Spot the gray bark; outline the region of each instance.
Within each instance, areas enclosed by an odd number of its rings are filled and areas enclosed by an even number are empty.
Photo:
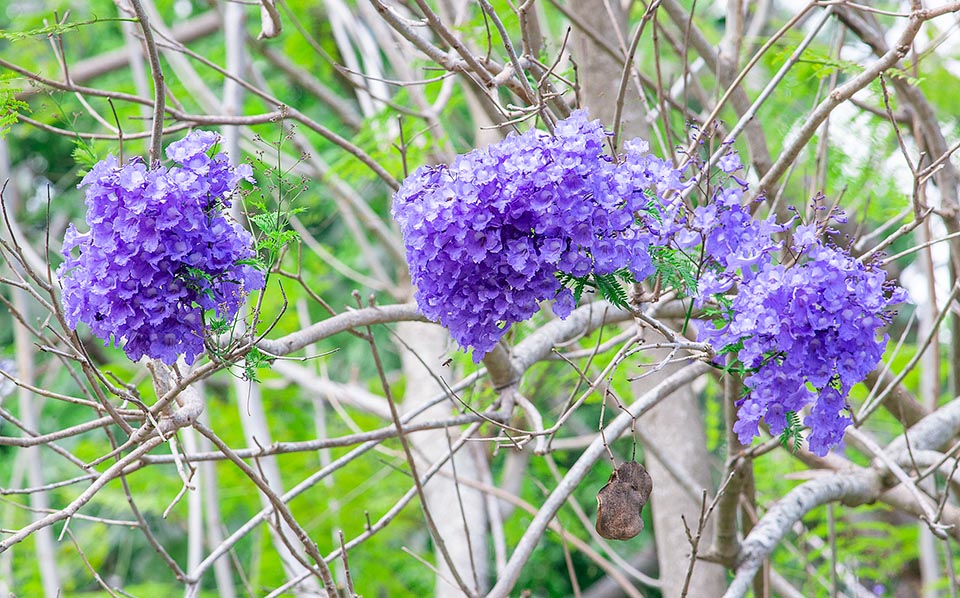
[[[454,564],[463,580],[479,593],[487,588],[488,554],[486,538],[487,519],[485,498],[481,492],[455,481],[464,478],[480,481],[480,469],[468,450],[461,450],[424,487],[429,510]],[[449,341],[447,332],[436,325],[413,322],[403,322],[396,325],[397,334],[407,346],[398,343],[406,385],[406,390],[401,411],[408,412],[428,401],[442,388],[429,369],[437,370],[444,359]],[[457,438],[447,438],[447,430],[440,429],[415,433],[409,437],[420,473],[449,452],[450,446]],[[459,598],[465,595],[452,581],[453,577],[438,550],[434,561],[438,570],[435,594],[436,598]],[[424,417],[441,419],[450,415],[453,406],[448,402],[435,405],[424,412]]]
[[[654,489],[651,503],[663,594],[668,597],[679,596],[686,573],[690,549],[680,516],[684,515],[691,526],[695,525],[699,516],[700,500],[690,496],[683,486],[668,473],[662,462],[650,457],[646,465],[654,481]],[[676,392],[669,400],[650,411],[638,423],[651,442],[655,443],[665,458],[688,467],[690,476],[705,488],[709,487],[710,476],[704,433],[696,397],[688,386]],[[584,103],[591,107],[591,116],[600,118],[605,125],[612,126],[623,65],[601,50],[585,34],[574,37],[574,51],[579,67]],[[620,4],[599,0],[577,3],[576,15],[595,31],[607,31],[619,46],[619,39],[627,39],[626,32],[620,31],[617,38],[612,22],[625,23],[626,19],[617,12]],[[702,597],[719,595],[725,583],[723,568],[698,562],[688,595]],[[641,101],[635,89],[628,85],[623,111],[623,139],[645,134]],[[640,396],[677,370],[666,368],[656,375],[643,379],[634,385],[634,396]],[[615,11],[612,20],[609,10]],[[706,539],[701,546],[709,545]]]
[[[688,385],[678,390],[666,401],[658,405],[637,422],[637,426],[663,459],[663,462],[648,451],[645,460],[647,468],[654,480],[654,491],[651,501],[653,522],[663,595],[669,598],[680,596],[689,564],[691,548],[684,529],[682,516],[695,534],[701,506],[699,496],[694,496],[668,471],[665,460],[686,471],[686,479],[692,479],[700,489],[711,489],[709,455],[706,449],[705,433],[697,396],[692,387]],[[718,564],[698,561],[695,565],[687,595],[705,598],[721,595],[726,583],[725,570]],[[634,394],[638,396],[673,372],[673,368],[667,367],[656,374],[640,380],[634,384]],[[709,532],[712,526],[708,526],[698,548],[703,552],[710,544]]]

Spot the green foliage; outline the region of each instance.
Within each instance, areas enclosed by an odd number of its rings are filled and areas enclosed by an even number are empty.
[[[278,260],[283,250],[290,244],[300,240],[299,233],[289,228],[289,219],[291,215],[302,213],[307,208],[297,208],[283,212],[278,206],[277,211],[263,211],[250,216],[251,223],[262,233],[257,242],[257,252],[265,257],[261,260],[245,260],[262,270],[266,270]],[[253,206],[260,210],[268,210],[267,206],[262,202],[254,201]]]
[[[299,235],[290,228],[290,218],[306,211],[306,207],[291,207],[297,199],[308,188],[304,178],[293,175],[292,171],[306,156],[302,156],[295,164],[288,166],[283,163],[282,157],[284,144],[295,134],[285,129],[281,119],[278,141],[266,142],[272,151],[274,164],[267,164],[264,151],[258,154],[259,165],[263,167],[263,175],[269,180],[261,189],[260,197],[248,197],[247,202],[258,211],[247,216],[258,233],[256,246],[257,258],[247,262],[261,270],[268,273],[279,261],[285,248],[292,244],[300,241]]]
[[[707,377],[707,382],[702,401],[704,412],[704,422],[707,450],[715,454],[725,445],[726,435],[726,427],[724,413],[724,403],[723,384],[712,377]]]
[[[244,373],[243,374],[243,379],[257,383],[259,383],[258,370],[264,368],[269,368],[274,360],[261,352],[258,348],[254,347],[245,356],[243,364]]]
[[[364,121],[361,128],[350,141],[362,149],[388,172],[399,178],[405,177],[404,167],[414,169],[423,163],[437,142],[428,135],[424,135],[409,122],[392,111],[380,111]],[[338,177],[355,187],[376,180],[370,169],[349,153],[338,147],[330,147],[331,170],[335,171]],[[401,128],[403,128],[403,139],[402,154],[399,149]]]
[[[833,508],[835,523],[836,560],[841,567],[864,586],[869,588],[874,582],[886,585],[886,595],[899,595],[896,588],[908,585],[904,574],[910,570],[918,557],[918,526],[896,525],[888,508],[881,506],[864,506],[857,508],[855,516],[845,507],[836,504]],[[830,530],[824,507],[807,516],[804,522],[809,531],[797,539],[799,546],[803,548],[808,569],[816,572],[814,579],[830,580],[832,565],[829,549]],[[811,576],[802,576],[808,580],[800,589],[812,595],[813,588]],[[850,577],[841,576],[842,589],[846,588],[846,582]],[[807,537],[815,539],[807,545]],[[792,557],[783,554],[782,560]]]
[[[73,159],[81,169],[81,174],[86,172],[102,159],[94,152],[94,147],[92,142],[88,142],[78,135],[74,140],[74,148],[71,154]]]
[[[738,342],[727,345],[717,351],[717,355],[722,355],[737,354],[743,347],[744,338],[738,341]],[[743,368],[739,368],[727,366],[720,369],[726,372],[731,372],[741,374],[747,373]]]
[[[580,300],[584,290],[588,288],[597,291],[603,299],[624,310],[630,311],[629,298],[621,282],[629,284],[635,282],[633,277],[628,269],[623,268],[613,273],[603,275],[589,274],[578,278],[566,273],[558,273],[557,277],[563,285],[570,286],[576,301]]]
[[[12,126],[18,122],[20,113],[30,111],[29,105],[24,101],[17,99],[16,94],[20,92],[22,88],[12,85],[15,78],[14,73],[2,73],[0,76],[0,139],[4,138],[7,134]]]
[[[26,30],[10,30],[0,29],[0,40],[5,40],[13,42],[21,41],[32,38],[57,36],[76,31],[83,27],[102,23],[119,22],[130,22],[137,23],[140,21],[135,18],[94,18],[94,19],[82,21],[53,23],[42,27]]]
[[[340,260],[364,273],[369,264],[322,180],[308,184],[272,157],[254,166],[266,184],[262,196],[245,198],[260,253],[251,263],[269,272],[280,266],[297,271],[311,288],[339,309],[353,303],[348,294],[358,285],[313,253],[290,251],[300,238],[288,225],[295,214],[313,237]],[[388,108],[351,127],[274,68],[263,72],[272,91],[308,116],[351,139],[394,175],[475,147],[476,129],[461,86],[455,86],[432,128]],[[0,135],[7,134],[16,168],[33,159],[57,191],[57,216],[78,214],[77,167],[64,158],[72,148],[75,164],[87,169],[117,144],[56,135],[15,125],[20,114],[75,132],[101,128],[74,96],[57,93],[20,103],[12,76],[0,74]],[[336,472],[332,488],[318,484],[289,504],[321,549],[335,545],[335,533],[342,528],[349,539],[363,531],[368,515],[375,522],[411,485],[397,442],[385,442],[383,454],[370,453]],[[892,127],[881,118],[867,119],[855,142],[831,139],[825,190],[832,198],[851,188],[843,203],[867,231],[904,208],[903,195],[883,162],[897,146]],[[400,549],[430,556],[431,543],[414,500],[382,533],[349,554],[358,593],[368,596],[425,596],[433,591],[435,575]],[[893,580],[917,559],[917,525],[899,523],[882,507],[858,507],[855,513],[836,506],[839,561],[862,580]],[[95,571],[124,580],[124,591],[135,596],[167,596],[183,590],[138,530],[76,518],[69,527]],[[86,17],[115,9],[111,0],[92,0],[71,12],[87,20],[61,25],[43,25],[53,10],[17,22],[20,32],[0,31],[1,48],[35,72],[52,72],[46,36],[66,35],[70,57],[93,56],[122,44],[118,20]],[[833,57],[830,47],[813,45],[758,114],[774,156],[788,133],[809,111],[813,94],[823,78],[837,73],[843,81],[862,67]],[[246,357],[238,377],[260,384],[273,437],[293,441],[316,438],[313,390],[291,385],[269,369],[271,358],[254,349]],[[343,61],[322,4],[289,3],[289,18],[298,20],[306,35],[286,35],[269,43],[346,98],[354,95],[349,81],[332,66]],[[185,562],[186,500],[178,504],[163,521],[161,516],[183,487],[173,465],[154,466],[127,479],[154,533],[177,561]],[[787,538],[802,554],[778,548],[772,565],[799,586],[803,595],[827,595],[817,579],[829,579],[830,559],[804,536],[830,537],[822,509],[803,519],[808,532]],[[523,376],[522,391],[549,420],[586,389],[583,375],[564,361],[538,363]],[[804,468],[790,453],[801,439],[801,416],[792,412],[780,441],[786,450],[774,450],[753,461],[758,505],[771,504],[800,483],[789,475]],[[387,216],[390,192],[354,156],[308,132],[331,178],[361,194],[376,214]],[[548,531],[515,590],[530,589],[533,596],[573,596],[562,543],[557,535]],[[230,556],[249,576],[248,594],[259,595],[283,582],[283,569],[265,526],[241,541]],[[234,530],[261,508],[249,479],[228,463],[214,466],[224,528]],[[342,350],[325,364],[335,379],[347,379],[379,392],[366,341],[344,335],[318,342],[317,352]],[[246,445],[239,413],[246,398],[222,375],[210,379],[205,387],[206,410],[224,440],[233,446]],[[689,293],[697,289],[696,255],[657,249],[651,254],[662,286]],[[957,121],[951,71],[926,59],[922,77],[905,79],[922,87],[944,122]],[[58,564],[66,576],[65,596],[102,596],[76,550],[66,541],[58,545]],[[630,309],[625,285],[634,281],[622,272],[604,277],[562,280],[580,294],[593,291],[624,309]],[[291,333],[301,326],[295,314],[281,310],[308,297],[296,284],[280,293],[263,293],[263,313],[280,314],[270,336]],[[42,595],[31,539],[12,552],[13,587],[24,596]],[[135,381],[141,397],[149,404],[154,390],[117,348],[90,346],[100,364],[123,381]],[[710,449],[721,450],[725,436],[721,384],[713,377],[704,400]],[[537,507],[556,480],[543,458],[532,458],[519,494]],[[46,431],[85,423],[91,410],[59,401],[46,401],[40,427]],[[125,495],[118,484],[110,484],[82,512],[95,517],[130,519]],[[112,123],[113,109],[126,134],[143,129],[141,106],[91,97],[86,100]],[[803,208],[816,142],[800,156],[794,176],[783,180],[783,201]],[[603,396],[595,392],[558,433],[568,437],[597,429]],[[321,466],[317,452],[278,456],[287,489]],[[69,369],[38,354],[37,366],[49,391],[79,394]],[[86,463],[111,450],[103,435],[85,434],[60,441],[59,445]],[[649,74],[656,60],[668,81],[680,73],[670,53],[656,52],[647,33],[639,41],[637,64]],[[572,496],[591,515],[610,468],[600,461]],[[475,48],[486,48],[489,24],[476,4],[469,5],[459,30]],[[568,25],[557,11],[544,10],[541,56],[548,65],[563,43],[548,36]],[[405,388],[387,326],[373,329],[399,397]],[[457,352],[423,358],[447,375],[479,370],[468,355]],[[791,32],[779,53],[767,53],[751,76],[758,80],[777,69],[799,41]],[[394,93],[390,100],[411,107],[413,90],[433,104],[446,84],[440,80]],[[894,417],[880,409],[870,420],[871,432],[888,441],[904,430]],[[10,497],[2,527],[19,528],[31,521],[24,497]],[[605,575],[575,549],[570,556],[582,589]],[[603,386],[623,399],[632,395],[627,371],[638,363],[626,360]],[[111,91],[136,92],[131,76],[120,72],[103,75],[90,85]],[[189,44],[197,53],[223,64],[223,36],[213,35]],[[77,476],[75,465],[45,453],[44,474],[50,480]],[[524,534],[533,515],[517,508],[504,524],[511,546]],[[459,394],[470,406],[488,406],[497,394],[481,382]],[[166,80],[186,113],[203,110],[177,77]],[[617,331],[609,327],[584,337],[569,350],[596,348]],[[590,377],[610,364],[614,351],[576,362]],[[558,515],[566,531],[588,539],[587,529],[566,507]],[[712,43],[721,39],[718,25],[700,8],[694,18]],[[353,423],[363,431],[383,426],[383,420],[345,408]],[[0,351],[12,345],[12,319],[5,311],[0,316]],[[549,320],[540,314],[510,332],[516,342]],[[899,355],[886,357],[898,372],[915,352],[912,335]],[[52,495],[56,509],[76,498],[78,486],[67,486]],[[580,454],[572,450],[553,453],[562,476]],[[11,479],[14,452],[0,452],[0,479]],[[516,14],[505,0],[494,2],[509,28],[516,28]],[[317,322],[330,314],[310,301],[303,311],[305,319]],[[623,437],[610,447],[621,460],[630,454],[633,442]],[[699,77],[706,98],[721,97],[713,77]],[[354,431],[332,416],[326,434],[333,437]],[[143,153],[145,141],[125,138],[123,149],[128,155]],[[490,456],[495,480],[503,473],[505,450]],[[218,334],[230,334],[232,323],[213,318],[206,323]],[[157,5],[167,23],[174,22],[173,2],[164,0]],[[249,95],[241,114],[264,110],[261,100]],[[646,533],[628,546],[630,552],[643,550],[654,536]],[[277,123],[252,126],[264,136],[279,134]],[[917,390],[920,376],[915,369],[903,382],[907,390]],[[865,464],[868,458],[848,446],[846,457]],[[868,391],[860,385],[851,394],[852,402],[863,401]],[[675,134],[683,131],[682,116],[671,110]],[[722,373],[748,374],[736,363],[721,368]],[[915,242],[907,236],[891,249],[891,254]],[[201,596],[218,595],[209,578]],[[35,232],[44,218],[26,213]],[[722,116],[730,126],[738,120],[730,108]],[[562,74],[572,81],[575,74],[564,60]],[[403,154],[397,148],[399,127],[404,130]],[[644,9],[634,2],[632,25]],[[701,108],[694,93],[689,99],[696,114]],[[348,449],[333,449],[330,458],[343,457]],[[903,321],[897,321],[890,333],[896,339]],[[604,418],[615,416],[608,403]],[[870,148],[861,157],[856,146]],[[0,432],[11,434],[9,421]]]
[[[212,286],[215,283],[214,276],[203,270],[187,266],[186,269],[186,275],[182,278],[187,287],[202,293],[212,300],[216,299]]]
[[[628,270],[621,270],[615,273],[604,275],[595,275],[592,277],[596,288],[603,298],[620,308],[627,310],[629,309],[628,297],[624,288],[620,283],[619,279],[629,283],[634,281]]]
[[[225,319],[217,317],[212,317],[207,320],[206,324],[212,334],[217,335],[224,334],[229,332],[231,322]]]
[[[699,273],[697,265],[698,260],[682,250],[663,247],[651,247],[651,258],[657,273],[661,277],[662,285],[666,288],[674,288],[686,295],[696,294],[697,289],[697,281]]]
[[[785,415],[787,421],[787,425],[780,435],[779,438],[780,445],[794,453],[798,452],[801,449],[803,440],[803,426],[799,415],[793,411],[788,411]]]
[[[811,66],[813,76],[819,79],[825,79],[836,72],[848,77],[859,75],[863,70],[863,66],[854,61],[839,59],[827,53],[826,49],[812,46],[804,51],[798,62],[807,64]],[[888,69],[885,75],[902,79],[909,84],[914,86],[920,84],[920,79],[910,76],[905,70],[897,69]],[[776,56],[774,61],[785,62],[795,49],[785,46]]]

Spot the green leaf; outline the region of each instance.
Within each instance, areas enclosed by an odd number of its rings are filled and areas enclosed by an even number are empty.
[[[566,273],[561,272],[556,274],[562,285],[570,287],[574,297],[575,303],[579,302],[581,298],[583,290],[587,283],[587,277],[578,278]]]
[[[224,319],[220,318],[212,318],[208,323],[210,329],[212,333],[219,335],[228,332],[231,323]]]
[[[603,275],[590,274],[579,278],[566,273],[557,273],[557,277],[563,285],[571,288],[575,301],[579,302],[584,289],[588,287],[594,289],[605,299],[620,308],[630,312],[629,298],[627,293],[620,281],[628,283],[634,282],[633,276],[628,269],[624,268],[612,273]]]
[[[630,311],[629,300],[627,293],[621,284],[616,273],[602,275],[594,275],[593,279],[595,287],[602,297],[614,305],[626,311]]]
[[[108,22],[128,22],[137,23],[140,21],[135,18],[109,18],[105,19],[95,18],[94,19],[69,23],[56,23],[39,28],[33,29],[26,31],[17,31],[0,29],[0,39],[2,39],[14,42],[35,37],[48,37],[60,35],[69,32],[77,30],[82,26]]]
[[[30,112],[29,105],[25,102],[16,98],[16,94],[20,92],[21,88],[13,86],[11,82],[15,78],[13,73],[4,73],[0,78],[0,138],[5,137],[10,128],[19,121],[20,114],[24,112]]]
[[[691,257],[682,251],[664,247],[651,247],[650,254],[657,273],[661,278],[665,288],[675,288],[687,295],[695,294],[697,289],[698,270],[697,265]]]
[[[259,383],[258,370],[264,368],[268,368],[273,364],[273,359],[264,354],[255,347],[244,357],[244,368],[243,379]]]
[[[793,411],[788,411],[785,416],[787,421],[787,425],[779,437],[780,444],[786,449],[791,450],[794,454],[802,448],[803,434],[802,435],[803,428],[799,415]]]
[[[83,172],[93,167],[100,160],[94,151],[92,143],[89,143],[78,135],[73,141],[74,145],[71,156],[80,167]]]

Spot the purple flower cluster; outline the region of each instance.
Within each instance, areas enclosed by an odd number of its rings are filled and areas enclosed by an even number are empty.
[[[473,358],[478,363],[514,323],[532,317],[543,300],[555,298],[554,313],[565,318],[574,308],[574,295],[558,281],[557,272],[578,278],[590,275],[607,275],[626,267],[638,281],[654,271],[648,251],[652,233],[639,217],[656,197],[683,186],[678,172],[669,164],[650,155],[644,142],[629,143],[620,162],[603,156],[607,134],[598,121],[589,121],[583,110],[556,124],[554,136],[533,129],[485,148],[460,155],[449,165],[422,167],[408,177],[394,197],[393,214],[402,230],[418,306],[424,315],[445,325],[461,346],[474,348]]]
[[[462,347],[472,347],[478,363],[514,323],[531,317],[544,299],[555,298],[554,313],[563,318],[574,308],[574,295],[561,282],[628,272],[638,281],[657,270],[692,296],[698,309],[708,302],[720,307],[718,321],[701,326],[700,339],[721,349],[718,361],[732,351],[747,372],[748,395],[741,401],[735,430],[744,444],[756,436],[762,418],[776,435],[791,425],[787,415],[813,405],[807,419],[811,451],[821,455],[839,442],[850,418],[844,414],[848,392],[879,362],[887,340],[877,335],[893,314],[891,307],[906,297],[878,267],[860,262],[841,249],[819,239],[817,226],[755,218],[742,201],[748,184],[737,174],[744,168],[732,147],[718,160],[715,171],[688,181],[674,165],[649,154],[645,141],[627,141],[624,154],[612,158],[604,155],[606,132],[580,110],[556,125],[554,136],[532,130],[456,158],[452,164],[420,168],[406,180],[394,199],[393,213],[402,230],[419,308],[424,315],[445,325]],[[787,264],[778,263],[785,244],[777,236],[794,228]],[[697,183],[701,202],[691,204],[680,192]],[[651,260],[651,248],[656,248],[657,266]],[[735,297],[724,295],[736,287]]]
[[[714,187],[712,201],[698,206],[692,210],[692,215],[680,217],[685,226],[671,236],[669,242],[676,247],[686,250],[702,245],[702,255],[708,267],[702,269],[696,288],[692,290],[697,307],[702,307],[704,301],[711,296],[729,290],[736,282],[753,277],[759,268],[770,262],[774,253],[782,247],[782,243],[775,240],[773,235],[789,229],[791,223],[777,224],[773,215],[763,220],[754,217],[746,206],[740,204],[747,187],[746,183],[732,176],[730,186],[718,185]]]
[[[812,429],[808,438],[811,451],[821,456],[839,443],[851,419],[844,414],[848,392],[879,363],[888,337],[878,338],[878,330],[888,323],[893,313],[890,307],[905,300],[905,291],[887,280],[884,270],[864,264],[843,250],[819,240],[815,224],[797,226],[791,248],[798,260],[789,268],[773,262],[773,250],[779,248],[769,234],[784,228],[769,221],[742,225],[743,234],[738,242],[711,245],[711,238],[736,236],[738,203],[727,212],[723,208],[707,238],[707,251],[721,266],[704,276],[698,301],[703,302],[706,293],[722,292],[737,282],[737,293],[728,307],[729,318],[719,330],[707,322],[700,330],[699,339],[718,347],[739,347],[737,357],[745,369],[755,371],[744,381],[750,392],[740,403],[734,430],[745,445],[758,434],[759,420],[763,418],[774,435],[782,433],[787,425],[786,413],[798,412],[813,401],[811,412],[803,422]]]
[[[81,321],[89,325],[95,335],[107,342],[122,343],[128,358],[138,360],[145,355],[172,365],[180,354],[191,364],[204,350],[204,311],[214,309],[218,317],[232,320],[248,292],[263,288],[264,274],[241,262],[255,258],[252,235],[223,215],[230,203],[229,197],[241,179],[253,180],[249,165],[231,166],[225,154],[207,155],[218,141],[216,133],[197,131],[167,147],[166,156],[181,166],[148,166],[136,158],[121,166],[113,155],[96,164],[80,183],[86,190],[88,232],[79,234],[71,223],[65,235],[63,253],[66,259],[58,271],[63,283],[63,303],[67,323],[74,328]]]
[[[763,418],[774,435],[782,433],[789,425],[787,413],[799,413],[810,403],[814,404],[804,423],[812,429],[808,438],[811,451],[821,455],[838,444],[851,420],[844,412],[849,391],[879,363],[887,338],[877,339],[879,329],[888,323],[893,314],[892,306],[905,300],[904,291],[886,279],[885,271],[854,259],[848,252],[818,239],[818,223],[796,226],[797,218],[778,224],[773,216],[759,220],[741,202],[748,185],[736,175],[743,167],[732,148],[717,164],[720,173],[705,173],[700,190],[709,189],[710,201],[691,209],[669,203],[663,211],[673,223],[661,237],[661,243],[699,257],[695,288],[688,289],[699,309],[709,300],[719,307],[719,317],[701,324],[698,339],[721,350],[715,361],[722,364],[726,353],[735,352],[738,366],[751,373],[745,381],[749,394],[739,402],[738,420],[733,428],[744,445],[759,433],[759,422]],[[789,267],[777,262],[784,243],[774,236],[793,229]],[[818,212],[823,212],[822,195],[813,201]],[[723,296],[736,286],[735,297]],[[827,231],[826,220],[819,227]]]

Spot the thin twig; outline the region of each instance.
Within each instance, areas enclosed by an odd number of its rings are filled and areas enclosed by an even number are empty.
[[[372,328],[368,325],[366,328],[372,355],[380,380],[383,391],[388,403],[393,421],[397,431],[397,436],[403,449],[420,501],[423,514],[434,541],[459,587],[467,596],[475,596],[474,591],[465,583],[460,574],[455,563],[450,555],[443,538],[440,534],[429,508],[426,495],[419,477],[413,453],[402,424],[379,353],[373,334]],[[370,307],[374,307],[373,296],[370,297]],[[359,294],[355,292],[355,296],[359,300]]]
[[[143,7],[141,0],[130,0],[133,8],[137,16],[144,40],[154,88],[154,96],[152,130],[150,143],[149,156],[151,165],[160,160],[162,145],[163,121],[165,106],[165,91],[164,77],[160,63],[159,56],[149,19]]]

